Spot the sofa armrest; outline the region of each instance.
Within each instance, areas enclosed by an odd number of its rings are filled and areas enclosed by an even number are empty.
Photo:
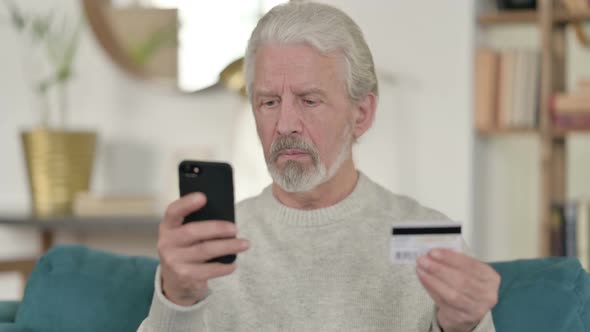
[[[18,310],[20,303],[20,301],[0,301],[0,323],[13,323],[15,320],[16,314]]]
[[[32,332],[30,329],[19,326],[13,323],[0,323],[0,332]]]

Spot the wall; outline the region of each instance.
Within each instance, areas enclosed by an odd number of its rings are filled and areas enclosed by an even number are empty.
[[[393,191],[415,197],[424,204],[435,208],[464,223],[467,241],[477,250],[477,244],[472,244],[472,174],[473,136],[471,128],[471,64],[473,37],[473,2],[465,0],[428,1],[422,0],[380,1],[325,0],[347,11],[361,26],[373,51],[381,83],[380,105],[375,126],[356,148],[356,158],[360,169]],[[173,173],[175,160],[182,154],[237,161],[236,173],[243,172],[237,185],[241,197],[257,192],[267,180],[260,157],[251,157],[258,149],[255,137],[251,135],[252,121],[245,103],[238,96],[218,88],[192,95],[184,95],[131,79],[123,74],[110,62],[88,31],[84,31],[77,67],[77,74],[71,88],[72,126],[78,128],[94,128],[101,134],[92,187],[94,191],[104,193],[151,193],[160,199],[161,207],[176,195]],[[18,40],[10,30],[0,28],[0,38],[4,46],[0,63],[0,148],[3,157],[0,166],[0,211],[27,211],[29,198],[19,138],[20,129],[32,127],[35,121],[20,68],[20,55],[17,51]],[[35,233],[0,226],[0,253],[2,257],[31,255],[38,251]],[[155,239],[145,238],[135,247],[122,244],[123,240],[104,237],[87,237],[80,239],[89,245],[121,252],[154,255]],[[64,10],[75,12],[78,4],[73,0],[43,2],[28,0],[18,3],[29,9],[55,4]],[[19,296],[13,276],[0,277],[0,298]],[[254,170],[257,180],[248,179],[243,170]],[[72,235],[62,234],[63,241],[72,241]]]
[[[470,62],[472,57],[474,4],[470,1],[405,1],[370,2],[378,5],[369,6],[366,1],[333,0],[326,2],[337,5],[351,15],[361,27],[373,52],[377,69],[380,74],[381,96],[376,125],[365,140],[361,140],[357,157],[360,167],[379,176],[384,184],[394,191],[417,198],[424,204],[436,208],[452,218],[463,222],[468,243],[472,244],[471,212],[473,135],[471,129],[471,100],[472,82]]]

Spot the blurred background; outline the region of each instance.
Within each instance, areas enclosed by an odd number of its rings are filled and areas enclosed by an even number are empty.
[[[259,17],[281,1],[245,0],[51,0],[0,1],[0,273],[0,299],[20,298],[24,276],[35,258],[56,243],[78,243],[123,254],[156,256],[157,224],[167,204],[178,196],[176,167],[181,159],[224,160],[234,165],[236,200],[257,194],[270,183],[247,99],[243,95],[241,60],[250,33]],[[347,12],[362,28],[374,57],[381,92],[376,123],[354,149],[358,168],[393,192],[408,195],[462,223],[465,240],[480,260],[493,261],[556,255],[576,255],[588,261],[590,174],[590,31],[590,4],[587,0],[558,1],[410,0],[384,1],[323,0]]]

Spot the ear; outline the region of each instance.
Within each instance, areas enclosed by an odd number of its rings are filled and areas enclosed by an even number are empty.
[[[355,140],[359,138],[372,126],[375,116],[377,104],[377,97],[374,93],[370,92],[362,99],[355,105],[354,112],[354,128],[353,132]]]

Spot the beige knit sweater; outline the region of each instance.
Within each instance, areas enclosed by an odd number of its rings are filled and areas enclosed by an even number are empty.
[[[237,210],[237,220],[240,236],[251,240],[251,249],[238,257],[238,269],[231,275],[210,281],[210,293],[206,299],[191,307],[180,307],[170,302],[162,295],[159,268],[156,275],[154,296],[150,312],[138,331],[148,332],[163,331],[374,331],[439,331],[435,318],[435,306],[416,276],[415,267],[392,266],[389,259],[391,226],[395,222],[420,219],[445,219],[440,213],[424,207],[409,198],[395,195],[361,174],[354,190],[346,199],[331,207],[314,210],[299,210],[285,207],[275,199],[269,186],[258,196],[239,203]],[[489,312],[475,331],[495,331]]]

